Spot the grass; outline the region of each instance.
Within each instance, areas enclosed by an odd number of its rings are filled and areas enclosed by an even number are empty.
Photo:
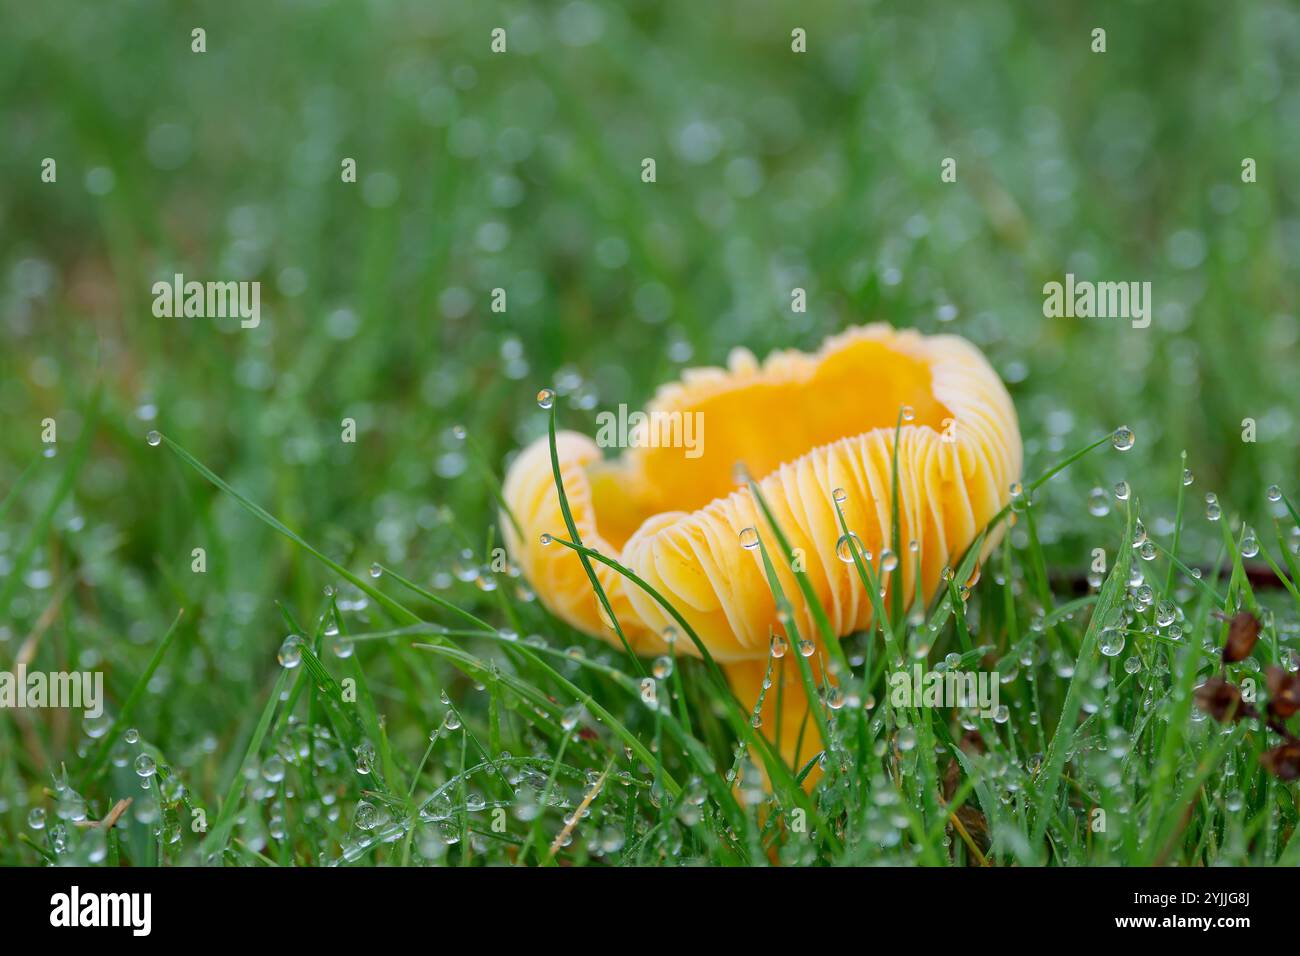
[[[0,159],[0,398],[0,668],[102,670],[109,710],[95,721],[70,711],[0,712],[0,864],[176,865],[585,864],[1263,865],[1300,863],[1295,786],[1264,773],[1258,757],[1279,738],[1251,721],[1220,725],[1195,708],[1193,689],[1219,670],[1228,614],[1247,607],[1264,622],[1253,656],[1226,669],[1239,685],[1300,651],[1294,293],[1287,266],[1296,256],[1298,15],[1282,2],[1229,11],[1202,0],[1178,6],[1116,2],[1087,20],[1064,8],[991,14],[863,1],[790,13],[764,6],[478,4],[222,5],[181,12],[125,3],[68,14],[59,3],[15,8],[0,39],[0,112],[11,135]],[[1001,517],[1007,534],[980,566],[971,552],[915,616],[878,599],[881,570],[854,548],[853,566],[876,605],[871,633],[815,636],[841,680],[803,732],[811,762],[785,767],[711,662],[677,651],[656,662],[581,636],[547,613],[514,569],[494,569],[501,473],[511,452],[555,426],[590,430],[594,409],[641,402],[686,366],[722,363],[729,348],[808,348],[847,324],[876,319],[971,338],[988,354],[1015,397],[1027,449],[1023,499]],[[150,283],[172,273],[263,282],[263,326],[151,316]],[[1041,285],[1065,274],[1153,282],[1153,326],[1041,317]],[[997,715],[894,704],[888,674],[913,662],[1000,673]],[[779,605],[790,555],[784,534],[762,502],[761,555]],[[585,548],[572,521],[554,543],[625,575],[616,561]],[[512,53],[494,58],[486,38],[504,23]],[[1131,452],[1109,447],[1121,421],[1138,435]],[[788,53],[791,26],[808,29],[809,54]],[[343,156],[358,159],[358,184],[337,182]],[[86,827],[130,799],[117,828]],[[1092,26],[1107,27],[1108,53],[1089,52]],[[193,26],[208,29],[208,54],[189,52]],[[639,182],[643,156],[658,158],[658,183]],[[939,182],[945,156],[958,158],[958,183]],[[808,289],[809,312],[789,311],[794,286]],[[1258,160],[1259,182],[1240,182],[1244,156]],[[45,156],[58,159],[57,183],[38,180]],[[558,393],[548,414],[533,399],[543,385]],[[488,308],[496,287],[509,292],[506,314]],[[356,420],[357,443],[339,441],[343,418]],[[41,442],[44,418],[56,419],[58,443]]]

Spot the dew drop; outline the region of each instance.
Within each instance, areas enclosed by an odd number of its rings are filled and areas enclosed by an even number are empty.
[[[297,635],[289,635],[282,643],[277,653],[277,658],[282,667],[289,669],[296,668],[301,662],[301,638]]]
[[[1117,500],[1126,501],[1130,498],[1131,490],[1129,484],[1126,480],[1121,480],[1114,485],[1114,493]]]
[[[376,807],[367,801],[363,800],[358,803],[355,813],[354,820],[356,826],[363,831],[373,830],[379,821],[379,813]]]
[[[156,430],[152,430],[147,433],[146,440],[149,445],[156,447],[160,445],[162,438],[161,434]]]
[[[1259,542],[1253,529],[1248,529],[1241,542],[1241,555],[1245,558],[1253,558],[1258,555],[1260,548]]]
[[[383,567],[377,562],[371,565],[369,569],[369,573],[371,577],[376,579],[381,577],[383,573]]]
[[[539,390],[536,397],[537,403],[542,409],[551,409],[554,403],[555,397],[555,392],[549,388],[544,388]]]
[[[1099,517],[1107,515],[1110,510],[1110,506],[1108,498],[1104,490],[1099,487],[1094,487],[1089,494],[1087,504],[1089,513],[1094,516]]]
[[[850,531],[839,538],[836,547],[836,552],[838,559],[847,564],[854,564],[854,552],[865,553],[865,549],[856,533]]]
[[[583,716],[584,709],[582,704],[578,703],[569,708],[562,714],[560,724],[565,731],[571,731],[575,729]]]
[[[1166,627],[1172,624],[1176,618],[1177,609],[1173,602],[1166,600],[1160,602],[1156,607],[1155,618],[1157,625],[1161,627]]]
[[[838,504],[843,504],[847,499],[847,493],[844,488],[838,487],[832,490],[833,501]]]
[[[1269,501],[1274,502],[1280,501],[1282,497],[1282,492],[1279,486],[1275,484],[1268,486],[1266,492],[1266,496]]]
[[[739,534],[739,540],[742,547],[746,550],[753,550],[757,548],[759,544],[759,536],[757,530],[751,526],[741,530]]]
[[[1116,428],[1111,437],[1112,444],[1118,451],[1125,452],[1131,449],[1135,443],[1135,434],[1132,429],[1127,426],[1121,426]]]

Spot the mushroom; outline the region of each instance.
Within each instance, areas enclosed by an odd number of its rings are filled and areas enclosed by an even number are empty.
[[[666,596],[726,672],[743,707],[755,705],[768,664],[772,634],[785,635],[754,536],[762,535],[803,640],[819,640],[812,612],[747,485],[736,480],[738,464],[754,479],[838,637],[868,628],[873,607],[853,563],[836,552],[842,532],[835,504],[879,570],[892,536],[891,479],[897,431],[901,588],[905,607],[916,595],[918,569],[922,594],[933,595],[943,570],[957,560],[1008,501],[1022,465],[1022,448],[1016,413],[1006,389],[979,350],[956,335],[931,336],[873,323],[832,336],[813,354],[781,350],[760,363],[745,349],[733,350],[726,368],[687,369],[680,381],[660,388],[617,458],[606,458],[593,440],[574,432],[556,433],[556,452],[571,513],[584,545],[618,561]],[[565,531],[546,437],[518,455],[505,480],[502,528],[509,551],[546,607],[577,629],[618,643],[575,551],[544,541]],[[601,562],[591,563],[631,648],[638,654],[666,654],[674,621],[652,596]],[[787,668],[779,750],[796,770],[815,753],[810,733],[796,752],[808,706],[790,651],[774,665]],[[769,693],[764,702],[763,727],[770,734],[778,695]],[[695,426],[691,449],[671,440],[686,436],[686,415]],[[677,653],[696,654],[690,641],[679,640]],[[1000,528],[984,542],[985,553],[995,545]]]

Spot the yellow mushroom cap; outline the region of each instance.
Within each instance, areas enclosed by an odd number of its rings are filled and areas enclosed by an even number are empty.
[[[897,435],[901,580],[905,605],[916,595],[918,561],[923,595],[933,594],[943,568],[956,561],[1010,497],[1009,488],[1021,473],[1022,449],[1016,413],[1004,386],[979,350],[956,335],[927,336],[877,323],[831,336],[816,353],[777,351],[760,364],[746,349],[734,350],[726,367],[687,370],[680,381],[661,387],[646,410],[649,420],[702,423],[698,454],[653,441],[645,426],[619,458],[605,459],[595,441],[573,432],[557,433],[557,451],[567,498],[583,543],[621,562],[669,600],[719,662],[741,664],[748,676],[768,657],[771,634],[782,633],[759,550],[742,547],[741,532],[752,527],[762,535],[803,639],[817,638],[812,614],[748,487],[736,483],[736,464],[744,464],[797,556],[837,636],[863,629],[870,624],[871,603],[854,566],[836,556],[841,532],[831,495],[842,488],[844,521],[878,562],[891,541],[892,467],[900,408],[911,410]],[[579,629],[617,642],[575,552],[559,544],[542,545],[543,533],[568,537],[553,479],[548,440],[538,439],[509,468],[503,496],[522,534],[502,515],[506,545],[546,607]],[[593,563],[624,633],[638,653],[662,653],[662,632],[675,622],[652,597],[610,568]],[[690,641],[681,640],[677,652],[695,653]]]

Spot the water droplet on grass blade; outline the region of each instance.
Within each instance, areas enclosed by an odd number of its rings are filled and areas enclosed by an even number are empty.
[[[1176,618],[1177,610],[1176,606],[1170,601],[1166,600],[1161,602],[1157,605],[1155,617],[1157,625],[1162,627],[1166,627],[1173,623]]]
[[[1253,558],[1258,555],[1260,548],[1259,542],[1253,529],[1248,529],[1241,542],[1241,555],[1245,558]]]
[[[851,531],[839,537],[836,547],[836,554],[840,561],[849,564],[854,563],[855,552],[865,560],[869,561],[871,556],[863,546],[856,533]]]
[[[1282,496],[1282,492],[1279,486],[1275,484],[1269,486],[1266,491],[1266,497],[1271,502],[1277,502],[1281,500]]]
[[[284,760],[278,755],[272,755],[263,764],[261,770],[261,774],[264,780],[271,783],[278,783],[284,780],[286,772],[286,768]]]
[[[567,731],[572,731],[579,723],[583,715],[583,705],[579,703],[569,708],[562,714],[560,722],[563,729]]]
[[[297,635],[289,635],[282,643],[277,653],[277,658],[282,667],[289,669],[296,668],[301,662],[301,649],[302,639]]]
[[[363,800],[358,803],[354,818],[355,825],[362,830],[370,830],[375,828],[379,819],[379,813],[375,806],[367,801]]]
[[[1132,429],[1127,426],[1121,426],[1116,428],[1111,437],[1112,446],[1123,453],[1129,450],[1135,445],[1135,434]]]
[[[1129,499],[1131,492],[1129,484],[1126,480],[1121,480],[1114,485],[1114,493],[1117,500],[1126,501]]]
[[[536,397],[537,403],[542,409],[552,409],[555,398],[555,392],[549,388],[544,388],[539,390]]]
[[[368,741],[363,740],[354,750],[356,756],[355,767],[356,772],[361,775],[368,775],[372,772],[375,758],[375,747]]]
[[[161,444],[162,436],[157,430],[152,430],[147,433],[146,440],[149,445],[156,447]]]

